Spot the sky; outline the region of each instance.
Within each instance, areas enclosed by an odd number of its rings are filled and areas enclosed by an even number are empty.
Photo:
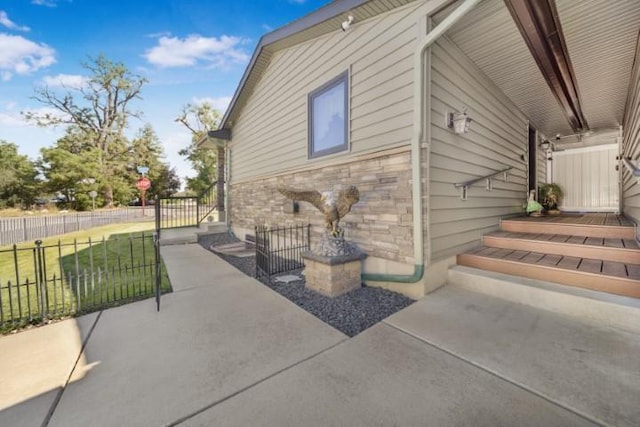
[[[130,104],[132,109],[143,113],[142,120],[133,119],[127,132],[128,137],[135,136],[137,130],[148,123],[152,125],[162,143],[167,161],[176,169],[181,178],[193,175],[190,166],[176,153],[190,143],[191,135],[187,129],[174,121],[185,105],[207,101],[222,112],[226,109],[261,36],[301,17],[326,4],[329,0],[7,0],[0,0],[0,139],[17,144],[20,153],[36,160],[42,147],[51,147],[64,132],[64,128],[39,128],[24,121],[21,111],[46,112],[45,106],[32,99],[35,87],[79,86],[88,73],[81,65],[101,54],[114,63],[122,62],[131,72],[145,77],[149,81],[142,88],[141,99]]]

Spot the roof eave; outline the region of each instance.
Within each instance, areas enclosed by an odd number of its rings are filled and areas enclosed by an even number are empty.
[[[209,131],[199,139],[196,142],[196,146],[200,148],[203,147],[207,147],[211,148],[215,147],[224,146],[227,142],[231,140],[231,129],[219,129],[217,130]]]

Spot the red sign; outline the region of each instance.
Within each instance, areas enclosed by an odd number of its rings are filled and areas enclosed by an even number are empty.
[[[150,188],[151,184],[151,182],[148,178],[144,177],[140,177],[136,183],[136,186],[139,190],[144,191]]]

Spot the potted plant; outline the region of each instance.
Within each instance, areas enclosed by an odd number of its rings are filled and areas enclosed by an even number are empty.
[[[538,186],[539,200],[540,202],[547,212],[552,215],[556,215],[560,213],[558,209],[558,205],[563,195],[562,190],[558,184],[554,183],[546,183]]]

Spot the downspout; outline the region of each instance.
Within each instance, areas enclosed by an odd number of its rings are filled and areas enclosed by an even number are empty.
[[[225,191],[224,195],[225,217],[225,224],[228,230],[231,234],[230,222],[231,210],[230,201],[231,203],[230,188],[230,177],[231,155],[231,150],[228,141],[225,145]]]
[[[414,53],[414,75],[413,80],[416,87],[414,91],[414,105],[413,130],[411,144],[412,189],[413,209],[413,235],[415,264],[413,275],[379,274],[362,274],[362,281],[405,283],[416,283],[424,277],[424,243],[423,220],[422,185],[421,160],[421,146],[424,141],[423,131],[424,127],[425,69],[425,62],[424,53],[433,43],[481,0],[466,0],[421,40],[418,40],[418,45]]]

